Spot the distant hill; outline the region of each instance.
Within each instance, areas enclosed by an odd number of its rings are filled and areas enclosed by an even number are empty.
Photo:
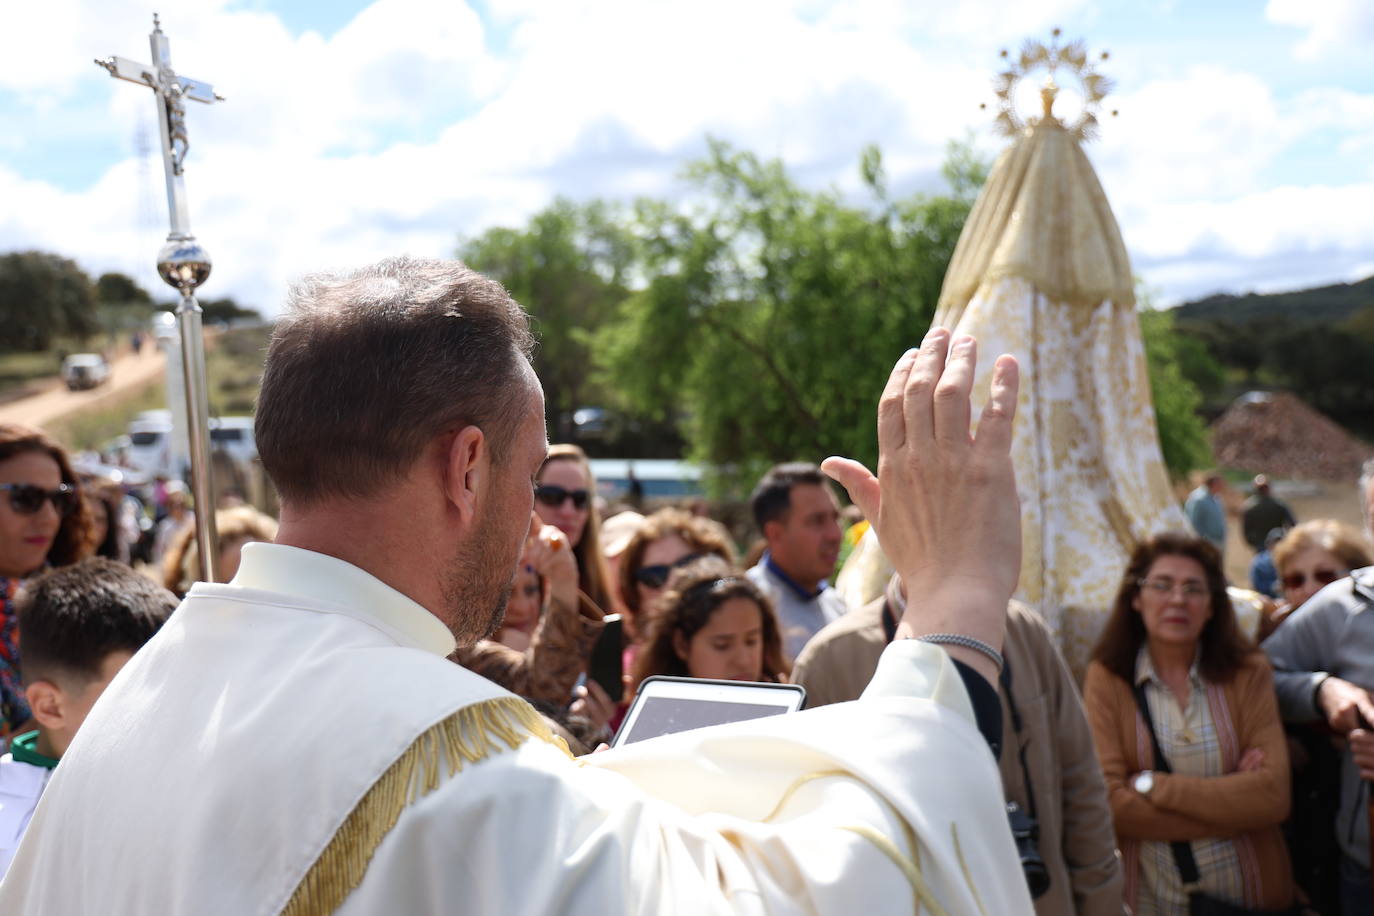
[[[1252,293],[1241,296],[1220,294],[1180,305],[1172,310],[1176,320],[1223,321],[1234,324],[1243,324],[1262,319],[1278,317],[1297,322],[1340,323],[1362,309],[1374,308],[1374,276],[1354,283],[1333,285],[1298,291],[1267,294]]]

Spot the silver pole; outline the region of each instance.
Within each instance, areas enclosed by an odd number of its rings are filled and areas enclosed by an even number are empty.
[[[157,105],[169,211],[170,232],[156,262],[160,276],[182,295],[177,312],[179,326],[199,562],[201,581],[214,582],[217,551],[208,428],[208,385],[206,376],[201,308],[194,298],[194,290],[208,278],[213,262],[191,233],[182,171],[189,146],[184,99],[208,103],[224,100],[209,84],[177,75],[171,65],[169,43],[154,13],[154,28],[150,36],[151,66],[115,56],[94,61],[117,78],[152,88]]]
[[[182,362],[192,475],[192,489],[195,505],[195,520],[201,581],[215,582],[218,555],[208,430],[208,390],[203,341],[202,311],[194,296],[187,290],[183,292],[177,312],[181,340]]]

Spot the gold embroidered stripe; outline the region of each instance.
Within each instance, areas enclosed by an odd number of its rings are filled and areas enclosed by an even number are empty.
[[[516,697],[500,697],[465,707],[421,733],[361,798],[301,881],[283,911],[283,916],[325,916],[334,912],[361,882],[376,850],[399,819],[404,808],[441,785],[444,770],[451,779],[466,764],[479,762],[492,754],[515,749],[532,737],[562,745],[531,706]]]

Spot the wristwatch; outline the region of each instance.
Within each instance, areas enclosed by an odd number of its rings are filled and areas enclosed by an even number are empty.
[[[1148,797],[1152,792],[1154,785],[1154,778],[1152,770],[1144,770],[1137,774],[1133,782],[1133,787],[1135,791],[1144,796]]]

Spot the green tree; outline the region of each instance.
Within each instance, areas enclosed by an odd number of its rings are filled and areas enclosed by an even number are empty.
[[[1140,325],[1149,373],[1152,398],[1164,461],[1171,474],[1177,477],[1212,464],[1212,454],[1205,426],[1199,412],[1203,396],[1185,368],[1192,363],[1194,372],[1200,372],[1210,379],[1213,371],[1203,360],[1210,358],[1197,340],[1175,330],[1173,317],[1169,312],[1146,307],[1139,312]],[[1141,296],[1142,302],[1148,302],[1148,296]]]
[[[113,306],[117,307],[132,306],[151,308],[153,301],[151,295],[132,278],[125,274],[116,272],[103,273],[95,282],[94,293],[97,303],[103,306]]]
[[[592,332],[606,323],[628,293],[627,280],[636,256],[634,241],[622,213],[607,204],[595,201],[581,204],[560,198],[546,209],[534,215],[525,229],[495,228],[461,244],[458,256],[473,268],[500,281],[531,314],[539,343],[534,366],[544,386],[552,436],[565,441],[573,439],[572,413],[580,407],[605,402],[605,393],[599,390],[592,369]]]
[[[50,349],[59,335],[82,338],[98,331],[95,311],[95,298],[90,278],[72,260],[47,252],[26,251],[0,255],[0,350],[40,351]]]
[[[712,140],[707,156],[687,168],[688,204],[640,201],[635,213],[645,285],[626,298],[612,321],[597,334],[597,350],[610,384],[639,409],[656,416],[684,415],[691,457],[723,472],[722,484],[747,482],[771,462],[843,453],[874,462],[873,399],[898,355],[923,336],[933,314],[942,279],[974,194],[966,186],[951,194],[889,200],[878,150],[865,150],[860,168],[870,199],[866,205],[847,202],[837,191],[804,191],[780,164]],[[977,183],[986,172],[972,157],[950,157],[953,177]]]
[[[225,297],[216,299],[200,301],[203,313],[203,322],[232,322],[238,320],[261,320],[261,314],[254,309],[240,305],[236,300],[230,297]]]

